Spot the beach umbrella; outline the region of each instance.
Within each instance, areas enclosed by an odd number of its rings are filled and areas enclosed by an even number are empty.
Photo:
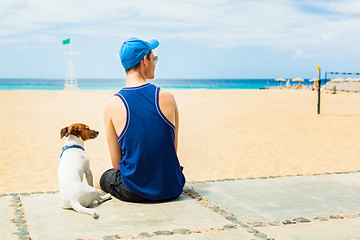
[[[278,78],[276,79],[275,80],[275,81],[279,81],[281,87],[281,82],[283,82],[287,80],[282,78]]]
[[[310,82],[314,82],[313,86],[316,86],[314,87],[318,86],[318,84],[319,80],[317,78],[313,78],[308,81]]]
[[[304,79],[300,78],[293,78],[292,81],[294,81],[299,82],[299,86],[300,84],[300,82],[305,82],[304,81]]]

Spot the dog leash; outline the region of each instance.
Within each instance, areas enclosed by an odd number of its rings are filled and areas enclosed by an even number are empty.
[[[66,151],[67,149],[76,148],[80,149],[84,151],[84,148],[81,146],[77,145],[73,145],[71,146],[65,146],[62,148],[62,152],[60,156],[60,158],[61,158],[65,150]]]

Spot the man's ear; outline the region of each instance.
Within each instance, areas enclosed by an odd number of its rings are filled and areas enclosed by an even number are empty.
[[[148,60],[147,55],[145,55],[145,56],[142,60],[142,61],[146,67],[149,63],[149,58]]]
[[[60,136],[61,134],[61,139],[66,135],[68,131],[68,127],[64,127],[66,128],[61,129]]]

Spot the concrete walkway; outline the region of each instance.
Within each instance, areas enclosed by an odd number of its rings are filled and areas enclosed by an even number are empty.
[[[21,239],[43,240],[80,239],[140,239],[163,240],[190,240],[259,239],[294,240],[320,239],[349,240],[360,239],[360,172],[355,172],[338,173],[302,176],[294,176],[248,179],[231,179],[188,183],[181,197],[174,201],[166,203],[148,204],[136,204],[123,202],[114,198],[98,206],[93,205],[101,215],[97,220],[88,215],[77,213],[72,210],[62,210],[59,205],[58,192],[45,192],[0,194],[0,239],[16,240]]]

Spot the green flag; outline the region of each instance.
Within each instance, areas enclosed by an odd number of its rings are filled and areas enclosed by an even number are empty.
[[[63,45],[69,44],[70,42],[70,38],[63,40]]]

